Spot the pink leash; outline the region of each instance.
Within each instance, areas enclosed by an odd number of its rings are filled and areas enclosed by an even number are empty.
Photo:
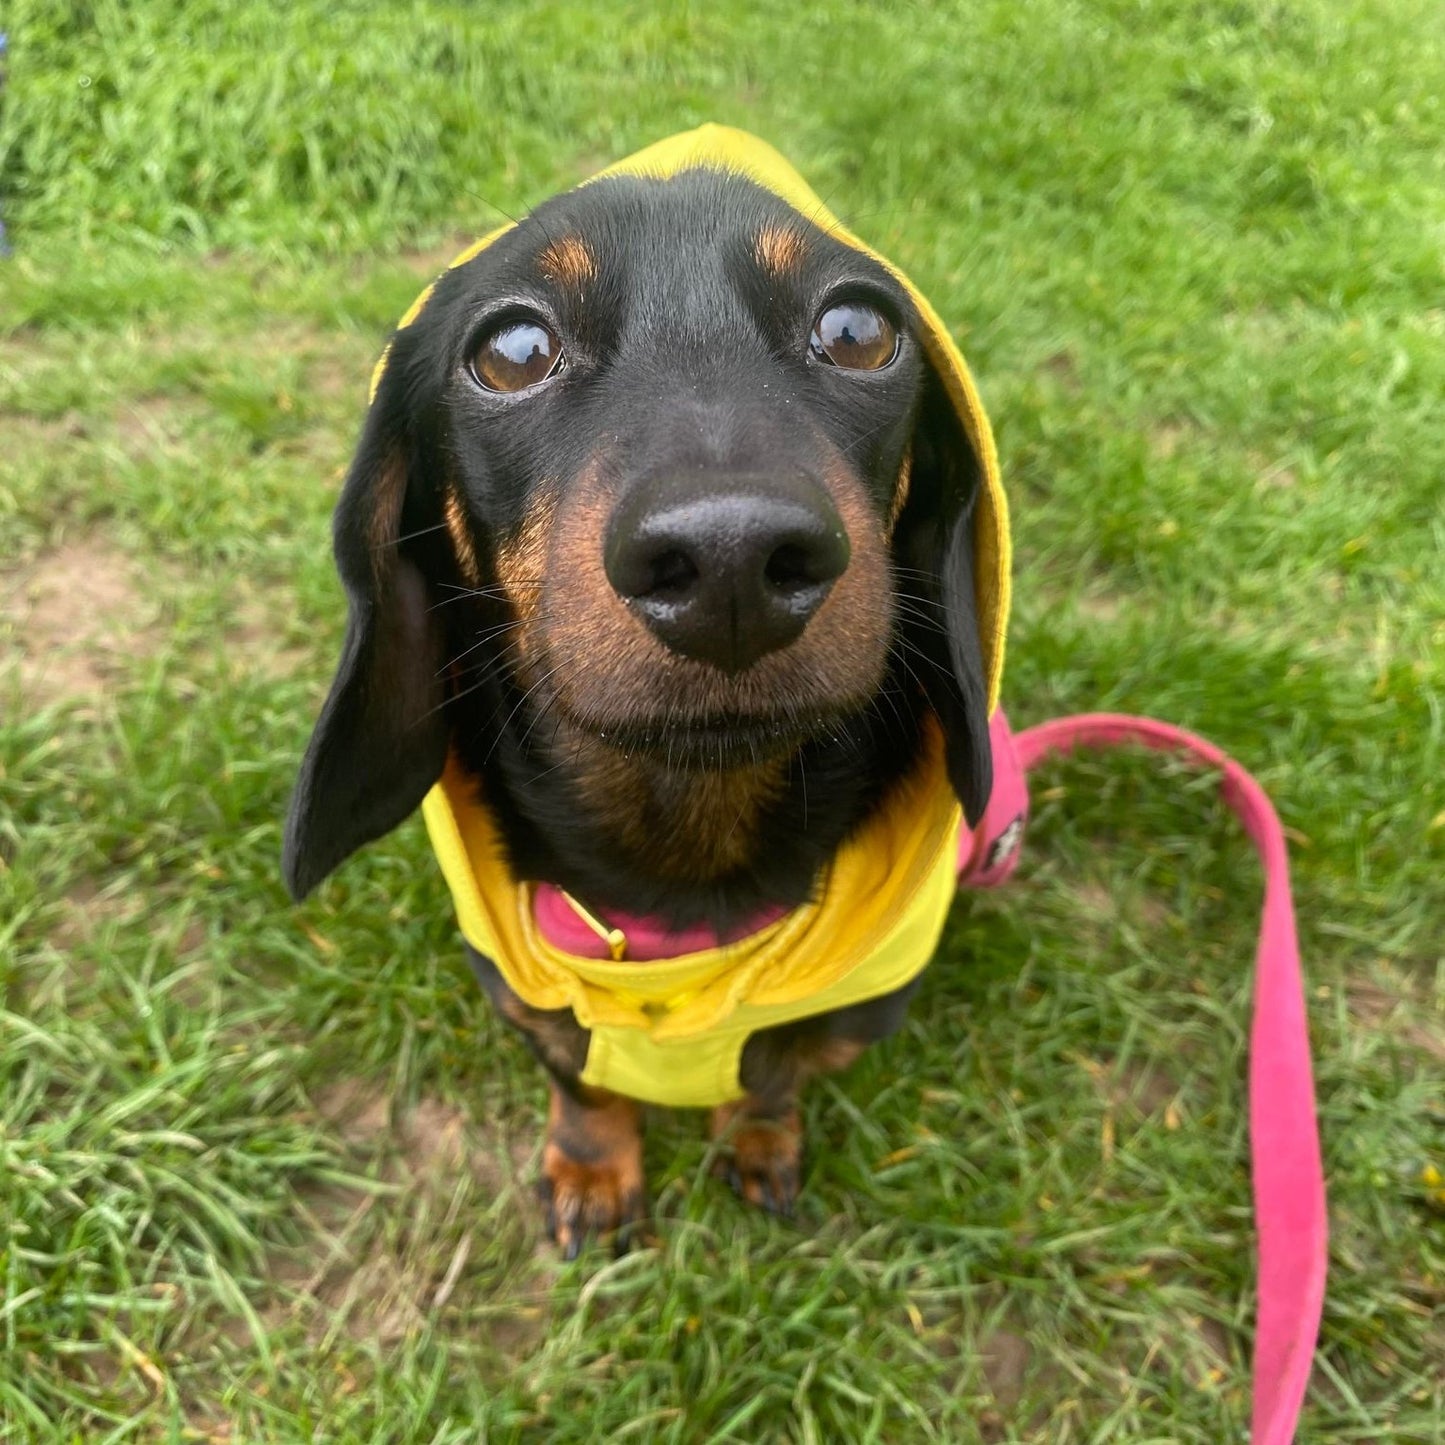
[[[1082,715],[1055,720],[1013,736],[1001,707],[991,723],[994,776],[992,795],[978,829],[961,834],[960,883],[987,888],[1006,882],[1017,863],[1029,806],[1025,773],[1046,756],[1083,747],[1095,749],[1133,744],[1192,757],[1222,772],[1222,798],[1237,815],[1259,851],[1265,875],[1264,905],[1257,947],[1249,1077],[1252,1178],[1258,1243],[1257,1310],[1251,1445],[1288,1445],[1293,1440],[1322,1313],[1326,1268],[1326,1215],[1303,990],[1283,832],[1275,810],[1260,785],[1237,763],[1193,733],[1150,719],[1110,714]],[[608,928],[621,929],[628,958],[641,961],[719,945],[730,940],[705,929],[673,933],[657,918],[609,916],[605,925],[584,919],[576,905],[552,885],[541,885],[534,900],[538,927],[552,943],[582,957],[609,957]],[[767,913],[738,929],[741,936],[772,920]]]
[[[1222,772],[1221,794],[1259,850],[1265,878],[1262,918],[1257,944],[1249,1075],[1252,1182],[1258,1243],[1257,1314],[1253,1367],[1251,1445],[1290,1445],[1308,1381],[1323,1305],[1327,1261],[1325,1196],[1300,963],[1282,825],[1266,793],[1248,772],[1207,741],[1185,730],[1150,719],[1116,714],[1087,714],[1053,720],[1014,736],[1000,707],[990,727],[995,775],[991,798],[978,830],[963,839],[970,856],[960,859],[960,883],[988,888],[1006,881],[1016,865],[1029,806],[1025,773],[1045,757],[1081,748],[1102,749],[1131,743],[1160,751],[1186,754]]]

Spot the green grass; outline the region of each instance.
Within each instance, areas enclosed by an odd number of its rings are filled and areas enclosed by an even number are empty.
[[[557,1264],[528,1200],[543,1090],[523,1047],[490,1018],[461,961],[445,892],[414,821],[295,910],[278,883],[279,816],[340,636],[326,525],[380,341],[458,232],[474,233],[647,140],[708,117],[749,125],[782,146],[854,227],[906,266],[959,331],[997,426],[1020,545],[1007,697],[1016,722],[1099,705],[1147,711],[1200,729],[1257,771],[1291,828],[1332,1215],[1332,1277],[1302,1440],[1445,1442],[1445,1200],[1426,1171],[1444,1171],[1445,545],[1441,184],[1445,35],[1430,2],[922,4],[365,6],[13,1],[0,151],[0,204],[17,252],[0,274],[0,648],[0,825],[0,1436],[7,1441],[890,1441],[1209,1442],[1243,1438],[1252,1282],[1243,1074],[1257,870],[1205,779],[1135,756],[1059,764],[1040,779],[1022,876],[1000,896],[962,898],[906,1031],[809,1098],[811,1155],[799,1228],[752,1216],[712,1180],[697,1118],[659,1116],[648,1137],[660,1243],[631,1257]]]

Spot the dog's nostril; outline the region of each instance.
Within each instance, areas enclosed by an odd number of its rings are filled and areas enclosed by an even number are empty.
[[[648,595],[680,594],[690,588],[699,578],[699,569],[693,560],[684,552],[676,548],[667,550],[650,560],[650,584]]]
[[[773,587],[781,591],[795,591],[801,588],[815,585],[821,579],[814,575],[816,570],[807,550],[801,545],[794,543],[785,543],[774,550],[765,565],[764,574],[767,582]]]

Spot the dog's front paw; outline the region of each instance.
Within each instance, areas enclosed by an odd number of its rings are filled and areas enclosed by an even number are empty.
[[[643,1172],[639,1106],[632,1101],[597,1090],[579,1090],[574,1096],[553,1085],[538,1191],[550,1236],[562,1249],[564,1260],[576,1259],[588,1237],[612,1234],[617,1253],[625,1252],[646,1216],[646,1192]]]
[[[712,1134],[728,1151],[718,1158],[718,1172],[729,1181],[737,1196],[769,1212],[789,1218],[793,1216],[800,1187],[803,1131],[799,1113],[795,1107],[778,1113],[760,1111],[751,1100],[745,1099],[718,1107],[712,1114]]]

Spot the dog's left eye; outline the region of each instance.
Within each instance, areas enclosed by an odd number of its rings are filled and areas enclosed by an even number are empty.
[[[830,307],[821,313],[814,325],[809,347],[816,360],[850,370],[879,370],[890,364],[897,355],[899,344],[898,333],[890,321],[874,308],[862,303],[845,303]]]
[[[558,338],[547,326],[535,321],[512,321],[483,336],[471,359],[472,374],[482,387],[492,392],[515,393],[537,385],[551,377],[558,369],[562,360],[562,350]]]

